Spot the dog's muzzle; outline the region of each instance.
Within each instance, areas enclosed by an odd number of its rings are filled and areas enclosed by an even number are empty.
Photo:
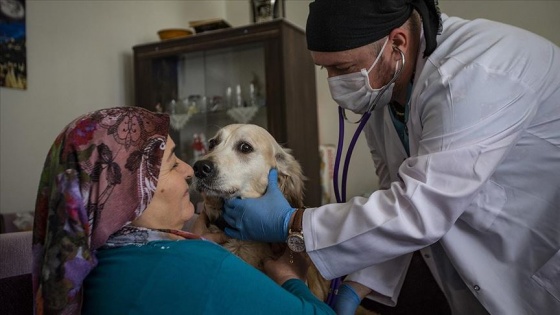
[[[213,162],[209,160],[199,160],[193,165],[194,175],[199,179],[206,179],[215,176],[215,167]]]

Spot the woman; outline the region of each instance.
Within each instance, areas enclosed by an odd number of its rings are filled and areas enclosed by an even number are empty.
[[[180,229],[193,216],[194,208],[190,201],[188,180],[193,174],[192,167],[175,157],[175,144],[168,135],[169,119],[167,115],[153,113],[139,107],[121,107],[96,111],[80,117],[68,125],[56,139],[47,157],[40,182],[36,206],[33,242],[34,263],[33,278],[36,314],[156,314],[223,314],[280,313],[285,314],[328,313],[333,311],[313,296],[301,280],[305,277],[306,261],[297,255],[292,265],[286,255],[275,261],[266,261],[265,270],[280,286],[215,243]]]

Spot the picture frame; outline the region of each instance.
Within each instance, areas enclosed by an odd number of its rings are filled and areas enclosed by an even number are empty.
[[[285,0],[250,0],[251,4],[252,18],[253,23],[258,23],[263,22],[270,21],[274,19],[281,18],[285,17]]]
[[[27,71],[26,48],[26,13],[25,0],[0,0],[0,87],[20,89],[27,89]]]

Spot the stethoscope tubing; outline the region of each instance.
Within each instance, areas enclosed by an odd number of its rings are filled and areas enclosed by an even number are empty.
[[[400,52],[402,59],[401,67],[397,71],[391,80],[384,87],[376,97],[365,113],[355,122],[350,121],[347,117],[345,111],[342,107],[338,106],[339,118],[339,134],[336,157],[333,172],[333,185],[335,196],[337,203],[342,203],[346,202],[346,187],[348,171],[351,158],[355,145],[362,131],[370,117],[372,112],[375,108],[380,98],[392,83],[394,83],[399,76],[403,69],[405,64],[405,55],[398,47],[393,47]],[[354,124],[359,123],[359,124],[352,138],[346,153],[342,173],[342,184],[339,186],[339,171],[344,140],[344,122],[346,121]],[[345,277],[340,277],[332,280],[331,282],[330,289],[325,302],[333,308],[336,294],[339,287]]]

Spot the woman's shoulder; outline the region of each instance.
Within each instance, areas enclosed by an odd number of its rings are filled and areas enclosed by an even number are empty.
[[[185,253],[191,255],[194,253],[202,254],[206,253],[215,256],[227,256],[231,255],[231,253],[218,244],[211,241],[200,239],[195,240],[171,240],[153,241],[145,245],[151,250],[160,251],[169,251],[172,253],[179,253],[177,254]]]
[[[139,246],[135,245],[124,246],[119,248],[106,249],[98,252],[99,258],[110,257],[134,257],[138,256],[147,257],[151,257],[160,261],[162,260],[178,258],[183,259],[187,258],[191,261],[196,261],[198,258],[203,259],[210,257],[214,260],[222,260],[232,254],[221,246],[211,241],[198,240],[168,240],[152,241],[144,245]]]

